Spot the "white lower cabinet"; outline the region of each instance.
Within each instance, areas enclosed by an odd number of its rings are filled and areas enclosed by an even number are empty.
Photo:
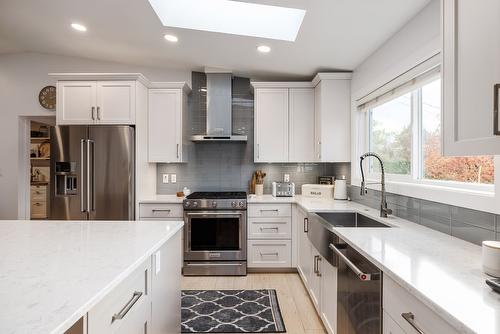
[[[291,204],[259,204],[251,203],[248,205],[247,234],[248,239],[247,250],[247,264],[248,268],[293,268],[293,263],[292,244],[293,240],[292,233],[293,229],[292,222],[292,211]]]
[[[400,326],[384,311],[383,314],[383,334],[406,334]]]
[[[307,236],[307,225],[308,223],[307,218],[307,214],[300,208],[296,207],[294,213],[296,217],[297,237],[297,269],[305,285],[308,286],[312,270],[312,246]]]
[[[124,280],[120,285],[115,288],[100,302],[89,311],[87,318],[88,333],[91,334],[97,333],[101,334],[114,333],[148,333],[151,320],[150,315],[151,306],[149,285],[151,270],[150,261],[145,261],[138,269]]]
[[[297,241],[297,269],[301,278],[318,313],[325,327],[329,334],[336,334],[337,296],[337,268],[331,265],[327,260],[323,258],[310,242],[307,235],[308,229],[308,220],[307,213],[299,207],[295,205],[293,221],[296,221]]]
[[[248,251],[247,264],[249,268],[291,268],[291,244],[290,240],[248,240]]]
[[[320,268],[324,260],[319,254],[313,246],[312,246],[312,258],[311,258],[313,270],[312,271],[309,280],[309,293],[315,307],[318,312],[320,312],[321,302],[321,270]]]
[[[320,289],[321,293],[320,312],[321,318],[329,334],[336,333],[337,317],[337,269],[324,259],[320,266],[321,278],[321,287]]]
[[[391,318],[402,329],[398,332],[393,323],[392,327],[384,328],[384,334],[389,333],[399,333],[416,334],[422,332],[428,334],[454,334],[459,333],[434,312],[389,277],[386,274],[383,281],[383,307],[385,315],[384,318]],[[391,326],[390,320],[388,326]]]
[[[151,334],[180,333],[181,312],[180,299],[181,283],[180,274],[172,279],[172,273],[182,267],[182,256],[181,252],[182,240],[181,241],[182,231],[179,231],[175,237],[153,254],[151,266],[152,270],[151,277],[151,313],[152,317],[151,322]]]
[[[180,269],[181,265],[180,249],[182,230],[174,236],[151,256],[147,258],[134,272],[127,277],[87,313],[87,334],[151,334],[180,333],[181,281]]]

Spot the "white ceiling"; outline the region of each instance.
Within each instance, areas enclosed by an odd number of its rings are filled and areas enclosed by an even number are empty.
[[[316,72],[322,70],[352,70],[374,51],[426,5],[431,0],[245,0],[251,2],[305,9],[307,13],[295,42],[290,42],[164,27],[150,6],[148,0],[87,0],[83,1],[63,0],[0,0],[0,53],[28,51],[84,57],[94,59],[166,68],[178,68],[190,70],[200,70],[205,67],[215,67],[229,69],[235,73],[260,78],[275,79],[297,77],[310,77]],[[70,28],[72,21],[87,25],[88,31],[82,34]],[[166,32],[179,36],[179,42],[175,44],[168,43],[162,38]],[[255,49],[261,43],[272,47],[271,54],[259,54]]]

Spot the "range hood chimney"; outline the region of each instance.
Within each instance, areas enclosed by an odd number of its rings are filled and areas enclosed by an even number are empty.
[[[220,141],[247,141],[247,135],[232,134],[232,73],[219,73],[207,72],[207,105],[206,134],[192,136],[191,140],[195,142]]]

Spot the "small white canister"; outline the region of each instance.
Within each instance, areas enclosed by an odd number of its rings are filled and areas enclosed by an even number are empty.
[[[487,274],[496,277],[500,278],[500,241],[482,241],[482,257],[483,271]]]

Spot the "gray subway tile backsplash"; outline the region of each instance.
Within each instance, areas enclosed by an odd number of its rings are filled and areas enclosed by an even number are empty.
[[[421,199],[420,204],[421,215],[424,216],[428,217],[433,216],[442,218],[451,219],[451,207],[448,205],[440,203],[428,201],[426,200],[422,200]]]
[[[387,193],[387,200],[389,208],[393,210],[394,215],[467,241],[479,245],[485,240],[500,240],[500,215],[496,215],[489,213],[449,205],[395,194]],[[349,188],[350,197],[354,201],[378,209],[380,205],[380,191],[369,190],[367,196],[360,196],[360,187],[352,185]]]
[[[454,220],[472,225],[493,231],[495,231],[495,215],[493,214],[465,208],[457,207],[452,207],[451,211],[452,213],[452,220]]]
[[[194,191],[210,191],[241,190],[248,191],[249,185],[253,172],[258,169],[262,169],[267,175],[265,179],[264,190],[267,194],[271,192],[271,182],[276,181],[282,181],[285,173],[290,175],[290,180],[296,184],[296,191],[300,194],[302,184],[309,183],[317,183],[317,177],[323,175],[346,176],[349,183],[350,175],[350,163],[338,163],[298,164],[294,163],[272,164],[254,164],[253,159],[253,127],[254,123],[253,114],[253,97],[249,79],[234,76],[233,81],[232,118],[233,132],[247,135],[249,140],[245,143],[199,143],[190,145],[188,154],[189,158],[188,163],[182,164],[157,164],[157,194],[172,194],[187,187]],[[189,99],[190,127],[193,134],[200,134],[206,132],[206,91],[201,88],[206,88],[206,77],[204,73],[192,72],[192,92]],[[161,174],[177,174],[177,184],[163,184]]]
[[[420,224],[443,233],[450,234],[451,234],[451,221],[447,218],[429,215],[430,216],[422,216],[421,214],[420,219]]]
[[[467,224],[459,221],[452,220],[452,230],[451,235],[456,237],[479,245],[485,240],[494,240],[496,236],[495,237],[495,232],[490,230],[481,228],[476,226]]]

